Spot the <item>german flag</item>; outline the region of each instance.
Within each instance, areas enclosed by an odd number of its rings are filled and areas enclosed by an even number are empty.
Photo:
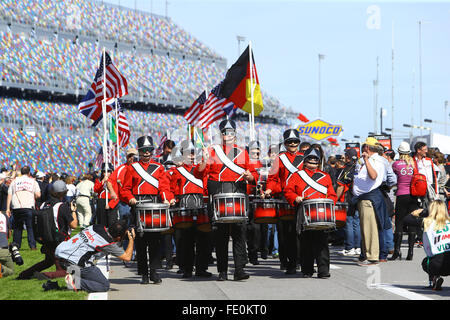
[[[257,116],[264,110],[263,102],[254,60],[253,53],[252,51],[252,59],[253,67],[251,68],[250,58],[249,54],[250,50],[249,45],[236,62],[231,67],[227,72],[226,76],[222,84],[221,92],[221,96],[233,102],[239,108],[248,113],[252,113],[252,105],[251,78],[253,79],[253,84],[255,87],[253,95],[254,115]],[[251,76],[251,69],[253,70],[252,77]]]

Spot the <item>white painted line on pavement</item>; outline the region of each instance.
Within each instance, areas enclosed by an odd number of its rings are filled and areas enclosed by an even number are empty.
[[[397,295],[401,296],[410,300],[433,300],[432,298],[419,294],[410,291],[406,289],[397,287],[389,284],[375,284],[371,286],[372,288],[381,289],[385,290]]]
[[[339,269],[343,269],[341,267],[331,264],[330,265],[330,269],[338,270]]]
[[[96,292],[94,293],[90,293],[88,296],[88,300],[108,300],[108,293],[106,292]],[[102,259],[98,261],[96,266],[98,267],[106,278],[107,279],[109,279],[109,272],[107,269],[107,263],[105,258],[102,258]]]

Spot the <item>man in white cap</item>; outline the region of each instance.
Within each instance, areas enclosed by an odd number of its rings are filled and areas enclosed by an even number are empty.
[[[381,144],[374,137],[368,137],[362,147],[362,163],[358,163],[356,167],[352,193],[356,196],[352,199],[352,203],[357,203],[357,207],[360,214],[361,233],[362,243],[362,253],[364,260],[359,262],[359,265],[364,266],[375,265],[380,262],[387,262],[388,249],[385,244],[384,237],[384,231],[392,227],[391,222],[387,214],[386,205],[382,194],[379,188],[386,179],[387,173],[384,158],[379,155]]]

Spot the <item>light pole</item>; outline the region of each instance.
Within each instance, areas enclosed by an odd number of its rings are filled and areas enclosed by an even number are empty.
[[[321,60],[323,60],[325,56],[322,54],[318,54],[318,93],[318,101],[319,105],[318,107],[319,119],[323,118],[322,117],[322,111],[321,92]]]
[[[449,114],[448,116],[447,112],[448,103],[447,99],[444,103],[445,115],[445,135],[447,135],[447,126]]]
[[[238,43],[238,57],[239,57],[241,53],[240,44],[241,41],[245,41],[246,38],[242,36],[238,36],[240,35],[236,36]]]

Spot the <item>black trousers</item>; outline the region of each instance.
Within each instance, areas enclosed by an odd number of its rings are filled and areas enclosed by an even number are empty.
[[[195,225],[191,227],[184,229],[179,229],[180,239],[179,246],[177,246],[177,258],[179,252],[180,254],[180,261],[182,268],[185,272],[193,272],[194,262],[196,271],[206,271],[208,268],[208,263],[210,246],[208,233],[198,231]]]
[[[119,221],[119,216],[118,205],[113,209],[106,209],[106,199],[102,199],[100,198],[98,199],[97,200],[97,205],[96,212],[97,224],[100,224],[106,227],[108,227],[115,223],[115,222]]]
[[[430,277],[435,276],[446,276],[450,275],[450,252],[445,252],[429,258],[428,257],[424,258],[422,262],[422,268]]]
[[[246,234],[247,244],[248,258],[251,260],[258,258],[258,251],[268,253],[268,224],[258,224],[251,221],[246,225]]]
[[[409,195],[400,195],[396,197],[395,214],[395,232],[399,233],[403,232],[405,226],[404,222],[404,218],[413,211],[420,208],[417,202],[417,198],[412,196],[408,194]],[[414,227],[411,231],[416,232]]]
[[[281,263],[286,265],[287,269],[291,269],[296,268],[299,253],[298,251],[299,247],[298,242],[298,238],[296,228],[296,219],[292,220],[279,220],[279,228],[278,233],[280,237],[279,240],[279,249],[280,259]]]
[[[328,235],[325,231],[319,230],[305,230],[300,233],[301,253],[300,251],[301,259],[301,269],[302,273],[312,275],[314,270],[314,261],[315,259],[317,264],[318,270],[318,275],[320,276],[329,274],[330,262],[330,258],[328,242]]]
[[[232,239],[232,245],[234,264],[236,270],[242,270],[247,262],[248,262],[246,250],[246,239],[245,235],[246,227],[244,223],[216,223],[216,230],[213,231],[216,248],[217,264],[218,272],[227,272],[228,268],[228,246],[230,235]]]
[[[148,275],[149,267],[152,269],[156,269],[161,268],[161,254],[160,252],[162,235],[158,232],[144,232],[142,237],[138,234],[135,241],[136,255],[137,259],[138,269],[142,275]]]

